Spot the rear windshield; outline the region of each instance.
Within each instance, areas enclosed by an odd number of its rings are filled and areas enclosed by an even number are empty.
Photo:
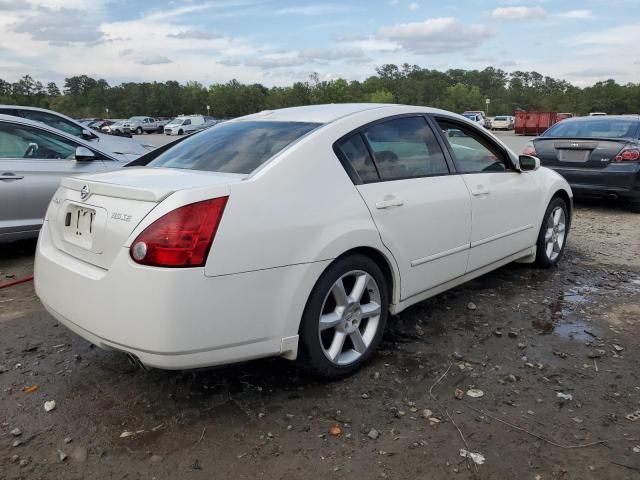
[[[185,140],[155,158],[147,166],[154,167],[177,168],[229,173],[249,174],[288,145],[319,126],[317,123],[262,121],[241,121],[237,122],[220,123],[199,134]]]
[[[503,116],[502,116],[495,117],[495,120],[500,121],[504,121],[508,120],[508,117]]]
[[[634,137],[640,123],[636,120],[626,119],[616,119],[578,120],[574,121],[567,119],[555,125],[546,131],[543,135],[545,137],[566,137],[589,138],[629,138]]]
[[[473,120],[477,120],[477,116],[474,114],[464,114],[463,116],[468,119]]]

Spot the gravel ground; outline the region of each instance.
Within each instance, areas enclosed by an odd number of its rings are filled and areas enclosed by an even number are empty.
[[[301,375],[290,361],[271,359],[211,370],[188,372],[142,371],[131,366],[123,355],[99,350],[58,324],[42,310],[30,283],[0,290],[0,475],[3,479],[148,478],[221,478],[450,479],[638,479],[640,474],[640,425],[624,417],[640,408],[640,390],[638,341],[640,330],[640,217],[615,206],[578,203],[566,255],[558,268],[544,271],[515,263],[418,305],[391,319],[382,349],[362,371],[342,381],[325,384]],[[0,252],[0,276],[29,273],[34,243],[20,243]],[[481,466],[460,454],[462,448],[485,457]],[[472,388],[481,390],[484,396],[473,398],[465,393]],[[46,413],[43,405],[54,399],[55,409]]]

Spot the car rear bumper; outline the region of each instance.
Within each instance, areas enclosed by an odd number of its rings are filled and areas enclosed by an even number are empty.
[[[551,168],[560,174],[567,180],[575,194],[579,196],[605,197],[610,196],[614,196],[630,200],[640,200],[640,163],[633,163],[625,164],[611,164],[603,169],[569,168],[551,166]]]
[[[130,259],[128,249],[123,248],[107,271],[77,259],[55,248],[51,241],[46,221],[37,246],[34,272],[36,293],[49,313],[71,330],[100,347],[125,352],[135,356],[145,365],[166,369],[186,369],[238,362],[266,356],[282,355],[295,359],[299,322],[307,299],[298,293],[311,288],[326,265],[321,262],[206,278],[203,268],[163,269],[138,265]]]

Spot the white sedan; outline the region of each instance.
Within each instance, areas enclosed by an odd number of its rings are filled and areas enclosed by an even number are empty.
[[[370,104],[338,104],[299,107],[258,113],[221,124],[151,154],[118,171],[64,179],[50,205],[38,244],[35,265],[35,290],[49,312],[62,323],[97,346],[129,353],[145,365],[168,369],[195,368],[270,356],[295,359],[307,370],[328,379],[348,375],[370,358],[379,344],[389,315],[508,263],[518,261],[548,267],[556,264],[563,254],[571,218],[572,192],[564,178],[540,165],[538,158],[515,154],[483,128],[454,113],[423,107]]]

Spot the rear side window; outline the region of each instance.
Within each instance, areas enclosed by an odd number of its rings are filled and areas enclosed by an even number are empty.
[[[183,141],[163,153],[149,163],[149,167],[179,168],[217,172],[246,174],[250,173],[290,144],[321,125],[317,123],[264,121],[242,121],[217,124],[205,131]]]
[[[338,147],[357,173],[363,183],[375,181],[379,179],[377,171],[362,138],[358,133],[349,138],[338,143]]]
[[[370,148],[381,179],[390,180],[448,174],[449,170],[443,153],[431,129],[423,117],[405,117],[387,121],[373,125],[362,132]]]

